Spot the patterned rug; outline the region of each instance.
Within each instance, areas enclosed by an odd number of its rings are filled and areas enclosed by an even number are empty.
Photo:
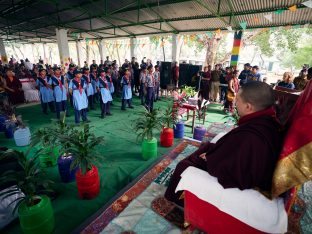
[[[159,162],[144,174],[139,180],[126,190],[91,222],[81,230],[81,233],[101,233],[105,234],[130,233],[146,233],[150,234],[175,233],[187,232],[181,225],[183,222],[183,213],[179,210],[175,209],[168,211],[168,217],[165,218],[155,212],[153,209],[157,208],[157,198],[163,196],[171,176],[178,162],[185,158],[197,149],[200,143],[189,140],[184,140],[179,145]],[[178,219],[180,222],[173,222]],[[169,222],[170,218],[174,221]]]

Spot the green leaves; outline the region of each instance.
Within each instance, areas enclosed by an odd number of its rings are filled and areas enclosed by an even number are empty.
[[[185,85],[182,89],[182,93],[185,93],[185,98],[194,97],[196,95],[196,91],[194,87],[188,86]]]
[[[99,155],[94,152],[94,148],[102,144],[105,138],[101,137],[97,137],[92,133],[90,131],[91,128],[88,123],[83,126],[83,130],[79,130],[75,129],[73,130],[69,137],[63,138],[69,143],[68,151],[74,155],[74,158],[70,168],[71,170],[77,167],[80,168],[83,175],[89,170],[93,168],[91,166],[98,163]]]
[[[154,110],[150,112],[144,108],[144,112],[140,112],[140,116],[133,126],[134,131],[137,133],[137,141],[143,141],[143,139],[152,140],[153,138],[153,130],[160,129],[161,129],[162,125],[162,123],[161,119],[159,115],[159,110],[155,109]]]
[[[13,157],[17,159],[22,169],[23,170],[17,171],[7,171],[1,174],[0,179],[0,184],[5,184],[9,182],[15,184],[17,187],[12,187],[1,193],[0,194],[4,198],[14,195],[18,195],[22,192],[25,194],[22,197],[18,196],[16,200],[11,203],[18,202],[13,212],[15,212],[18,207],[22,201],[25,201],[27,206],[31,206],[35,203],[34,200],[38,199],[38,195],[47,194],[47,195],[53,191],[50,186],[54,181],[47,180],[45,175],[39,165],[38,158],[38,152],[36,152],[34,156],[30,158],[27,158],[27,153],[20,152],[15,150],[7,150],[7,151],[0,153],[0,161],[8,157],[12,158]]]

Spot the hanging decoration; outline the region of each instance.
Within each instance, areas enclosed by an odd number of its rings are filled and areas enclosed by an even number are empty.
[[[239,31],[234,33],[234,39],[232,52],[230,65],[233,66],[237,66],[238,62],[240,48],[242,40],[242,33],[243,35],[242,31]]]
[[[226,27],[228,31],[233,31],[233,30],[231,26],[227,26],[229,27]]]
[[[206,35],[209,37],[207,38],[212,38],[212,32],[208,31],[210,32],[206,32]]]
[[[275,11],[275,14],[279,15],[280,14],[284,12],[286,10],[282,9],[279,9]]]
[[[239,23],[242,29],[245,30],[246,30],[247,24],[247,23],[248,22],[244,21]]]
[[[254,16],[253,20],[255,23],[259,23],[259,18],[255,17]]]
[[[309,8],[312,8],[312,0],[308,0],[310,1],[306,1],[302,3],[300,4],[302,4]]]
[[[273,21],[273,20],[272,16],[273,18],[272,14],[266,14],[268,15],[264,15],[264,18],[271,22]]]
[[[288,8],[290,11],[294,11],[293,12],[297,10],[297,6],[295,5]]]
[[[217,29],[216,32],[217,35],[220,35],[221,33],[221,29]]]

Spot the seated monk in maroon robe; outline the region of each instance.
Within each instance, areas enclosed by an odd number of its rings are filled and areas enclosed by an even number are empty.
[[[180,176],[187,167],[192,166],[206,171],[212,176],[216,177],[218,181],[224,188],[255,189],[265,192],[271,191],[271,185],[273,173],[281,149],[282,141],[282,136],[278,122],[273,107],[274,102],[273,91],[271,87],[265,83],[259,82],[250,82],[241,87],[236,98],[236,102],[238,113],[240,117],[237,127],[224,136],[215,144],[207,142],[196,151],[178,164],[173,174],[165,194],[165,198],[181,206],[184,206],[181,196],[182,191],[175,193],[175,190],[180,180]]]

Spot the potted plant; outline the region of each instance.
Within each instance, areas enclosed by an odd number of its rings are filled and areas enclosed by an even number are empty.
[[[16,118],[16,124],[17,126],[14,132],[14,139],[17,146],[26,146],[30,144],[31,134],[29,129],[25,124],[22,119],[22,116],[20,115],[19,114]]]
[[[65,139],[64,141],[64,135],[66,139],[67,138],[72,138],[72,132],[73,126],[71,126],[67,125],[65,121],[66,119],[66,112],[62,112],[61,120],[58,120],[56,126],[57,127],[52,129],[52,134],[57,137],[56,141],[60,147],[60,155],[57,160],[58,168],[61,179],[62,182],[66,183],[74,181],[76,177],[76,173],[78,169],[78,167],[71,169],[71,165],[74,159],[74,155],[69,151],[70,143]]]
[[[90,131],[91,127],[87,124],[85,124],[82,130],[74,129],[71,136],[66,136],[62,138],[68,141],[70,145],[68,149],[71,153],[75,156],[70,168],[71,170],[77,167],[79,168],[76,174],[76,179],[78,194],[81,199],[92,199],[96,197],[99,193],[100,187],[100,180],[97,167],[94,165],[97,163],[98,155],[94,151],[94,147],[100,145],[103,141],[103,137],[97,137],[92,133]]]
[[[144,111],[140,117],[135,123],[134,126],[134,130],[136,131],[137,135],[137,140],[143,141],[142,142],[142,156],[144,160],[147,160],[151,158],[157,157],[157,140],[153,135],[153,130],[157,129],[161,129],[161,122],[158,115],[158,110],[155,109],[150,112],[145,109],[144,110]]]
[[[183,100],[186,94],[182,92],[181,96],[180,94],[179,96],[178,92],[174,91],[173,96],[174,100],[173,103],[172,112],[172,116],[175,121],[175,123],[173,127],[174,131],[174,138],[183,138],[184,136],[184,123],[182,120],[182,118],[179,112],[180,108],[183,104]]]
[[[160,145],[165,147],[169,147],[173,145],[174,139],[174,135],[173,128],[171,128],[172,124],[175,125],[176,121],[176,114],[174,113],[174,109],[171,107],[169,105],[163,114],[162,119],[161,117],[163,127],[162,128],[160,135]]]
[[[184,94],[184,98],[189,104],[193,105],[197,105],[197,99],[194,98],[196,94],[196,91],[194,87],[188,86],[185,85],[182,89],[182,94]]]
[[[44,175],[38,164],[38,154],[31,158],[27,157],[28,151],[25,153],[13,150],[8,150],[0,154],[0,159],[3,159],[7,157],[15,157],[22,169],[20,170],[9,170],[3,173],[0,177],[0,184],[5,184],[9,182],[16,184],[0,192],[2,199],[13,197],[14,199],[9,205],[15,204],[13,211],[14,214],[18,210],[18,213],[21,228],[24,233],[31,234],[51,233],[54,228],[54,217],[53,210],[50,199],[47,195],[53,192],[50,188],[52,181],[45,179]]]
[[[39,145],[40,149],[41,149],[40,152],[39,156],[40,164],[42,167],[48,167],[55,166],[57,162],[57,158],[59,154],[58,149],[56,146],[56,135],[52,134],[51,128],[45,127],[37,130],[33,135],[31,139],[31,146]]]
[[[236,108],[234,108],[234,110],[231,114],[229,111],[228,116],[227,114],[224,118],[228,119],[227,120],[225,123],[229,125],[236,126],[237,126],[240,116],[239,117],[238,112]]]

